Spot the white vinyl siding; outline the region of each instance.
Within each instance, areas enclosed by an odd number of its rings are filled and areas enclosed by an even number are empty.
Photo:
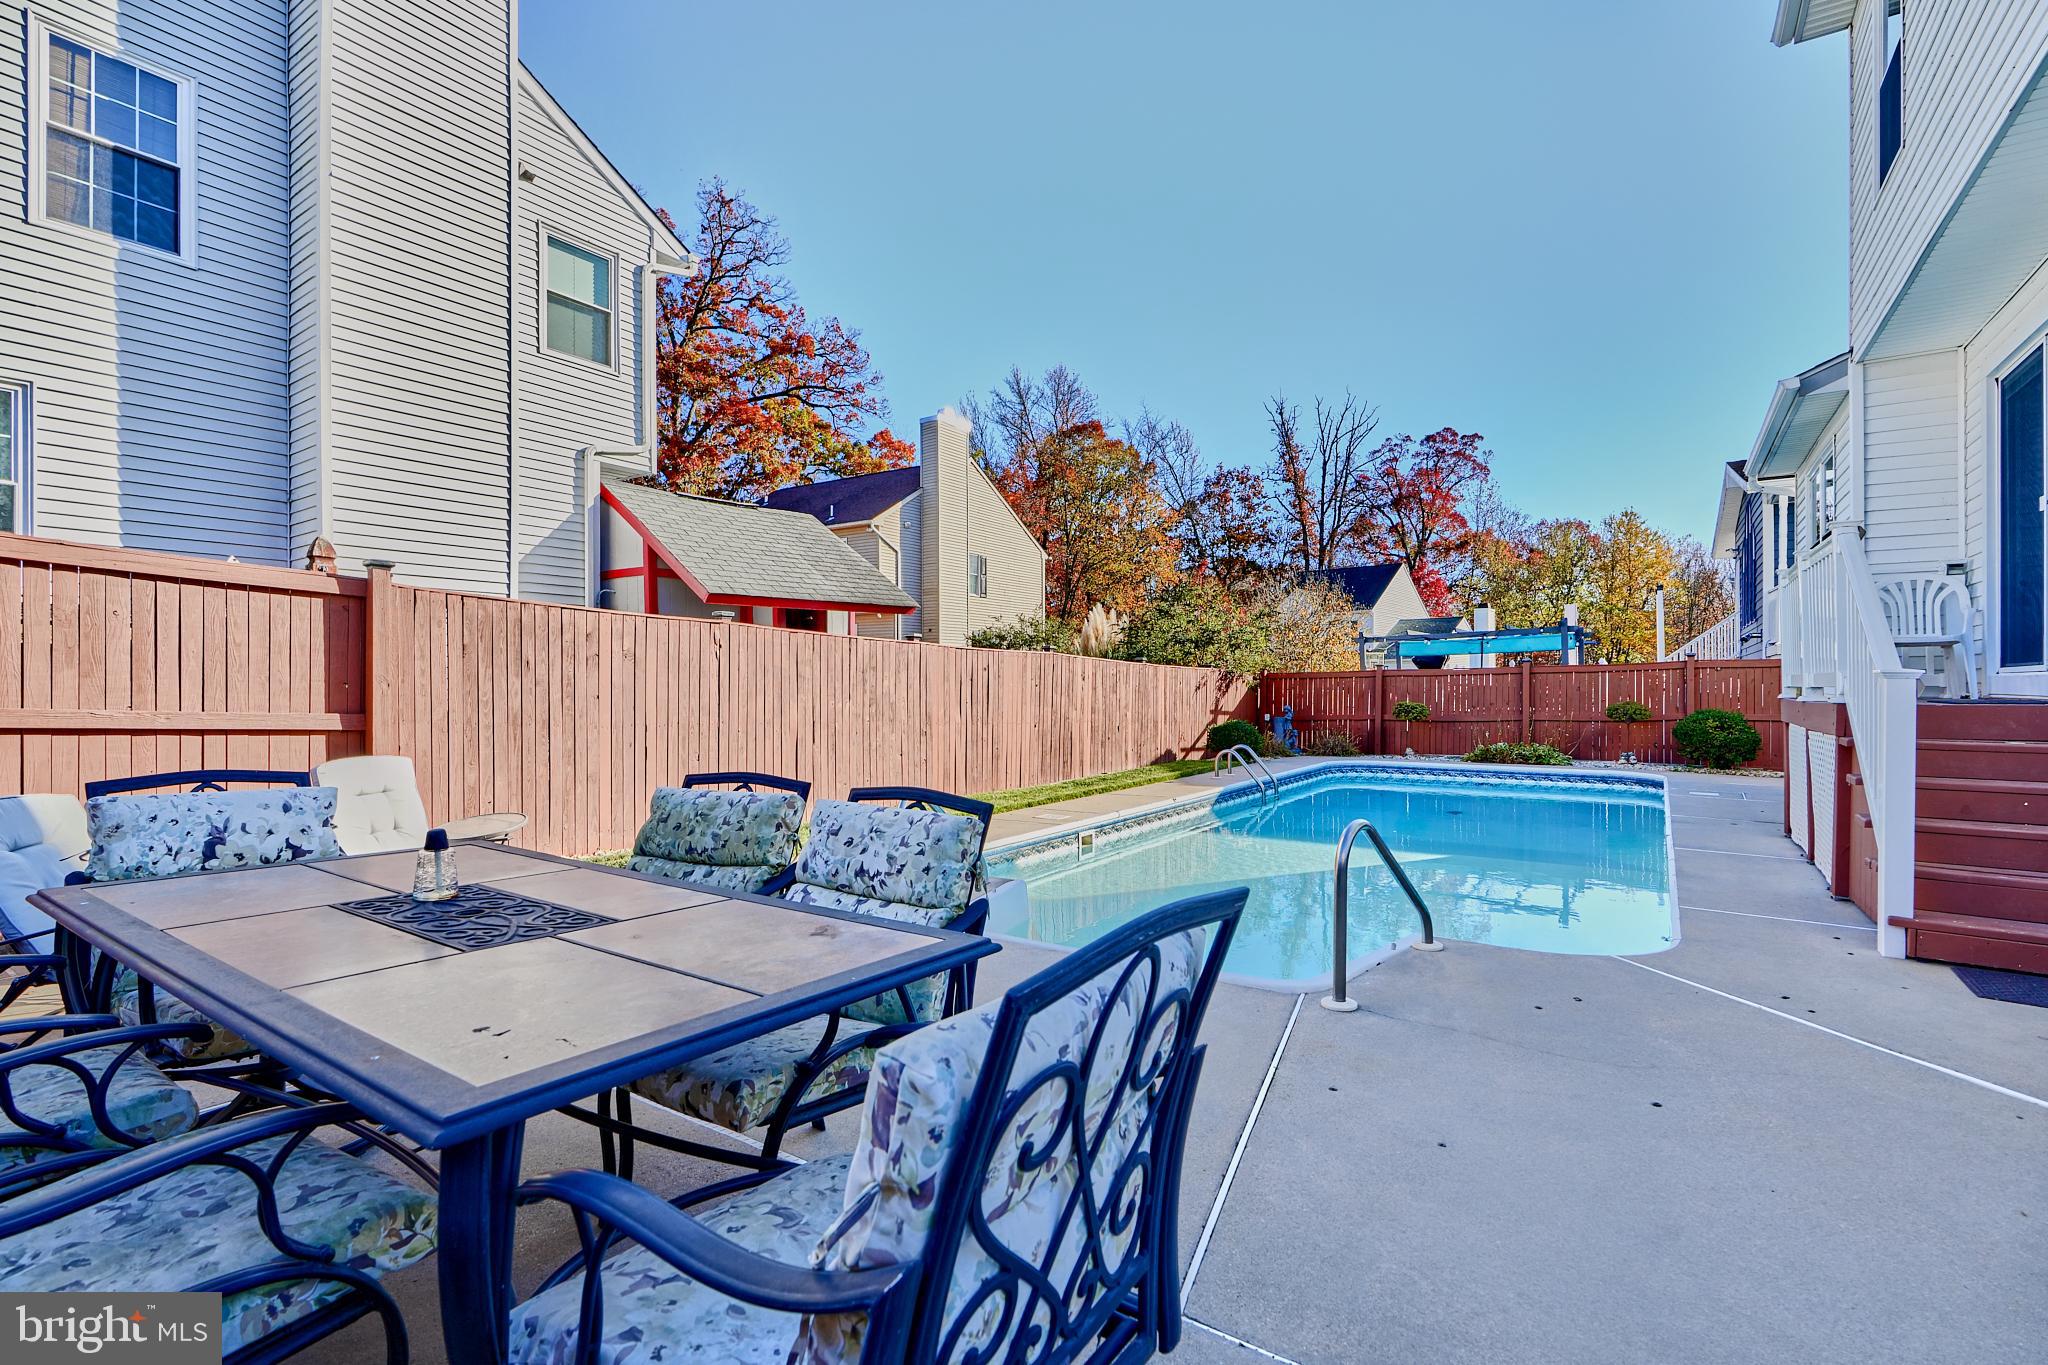
[[[976,595],[970,583],[966,604],[968,633],[990,625],[1042,614],[1045,607],[1045,555],[1035,540],[1019,521],[981,467],[970,459],[967,464],[969,488],[967,538],[971,556],[985,561],[986,592]]]
[[[516,384],[518,396],[514,445],[518,460],[513,534],[520,596],[570,603],[585,602],[585,526],[577,452],[584,448],[624,449],[642,445],[644,331],[639,314],[651,241],[645,221],[561,125],[546,96],[523,81],[516,102],[518,160],[534,177],[517,183],[514,278]],[[584,250],[603,252],[619,262],[611,290],[617,318],[615,365],[598,366],[546,352],[542,330],[542,241],[551,233]]]
[[[1872,335],[2016,102],[2031,81],[2048,46],[2048,6],[1965,0],[1906,0],[1904,14],[1904,125],[1902,150],[1881,187],[1878,180],[1877,101],[1886,61],[1883,14],[1886,0],[1859,0],[1851,33],[1851,341],[1857,355],[1866,355]]]
[[[42,535],[277,564],[294,557],[287,521],[288,130],[285,122],[288,46],[283,8],[205,0],[37,0],[35,16],[69,37],[191,80],[204,97],[194,101],[193,263],[110,237],[29,219],[27,33],[23,8],[0,6],[0,377],[35,386],[37,443],[36,525]]]
[[[898,542],[901,558],[899,584],[908,596],[922,604],[924,573],[922,546],[924,496],[921,491],[910,496],[897,508],[901,532]],[[906,637],[915,634],[922,635],[925,629],[925,616],[921,607],[902,618],[901,633]]]
[[[473,0],[426,9],[404,0],[351,0],[328,7],[329,152],[326,448],[332,536],[346,568],[376,557],[395,561],[408,582],[501,593],[511,588],[510,182],[511,32],[508,4]]]
[[[1400,620],[1421,618],[1431,615],[1413,581],[1412,574],[1404,568],[1397,571],[1366,617],[1367,634],[1375,636],[1389,635]]]
[[[1867,530],[1866,550],[1872,569],[1879,578],[1910,572],[1939,574],[1958,554],[1960,527],[1958,461],[1957,363],[1953,351],[1867,364],[1863,367],[1864,459],[1863,519]]]

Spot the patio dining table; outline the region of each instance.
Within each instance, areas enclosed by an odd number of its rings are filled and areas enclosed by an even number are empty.
[[[446,903],[412,901],[414,853],[382,854],[43,891],[31,898],[65,931],[126,964],[323,1089],[441,1156],[439,1274],[444,1337],[451,1362],[502,1361],[511,1296],[513,1203],[525,1120],[665,1068],[991,953],[997,945],[975,936],[746,895],[703,891],[638,873],[486,844],[459,850],[462,895]]]

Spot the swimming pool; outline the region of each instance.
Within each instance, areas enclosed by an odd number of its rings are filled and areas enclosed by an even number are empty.
[[[988,855],[990,876],[1020,878],[1029,895],[1009,898],[991,915],[990,933],[1048,944],[1075,946],[1165,901],[1208,890],[1248,884],[1252,892],[1225,970],[1240,980],[1290,989],[1328,981],[1331,955],[1335,845],[1349,820],[1366,817],[1382,832],[1430,908],[1438,938],[1549,952],[1583,954],[1641,954],[1665,950],[1677,940],[1666,805],[1661,779],[1627,774],[1537,774],[1351,762],[1290,773],[1270,798],[1247,786],[1210,798],[1000,848]],[[1366,840],[1353,852],[1348,954],[1356,971],[1419,934],[1419,919]]]

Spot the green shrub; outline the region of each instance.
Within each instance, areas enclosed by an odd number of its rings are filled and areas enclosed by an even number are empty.
[[[1316,734],[1305,739],[1301,750],[1305,755],[1332,757],[1359,757],[1360,750],[1350,735],[1340,731],[1331,731]]]
[[[1572,761],[1566,754],[1548,744],[1534,743],[1502,742],[1478,746],[1465,756],[1465,761],[1474,763],[1519,764],[1558,766],[1569,765]]]
[[[1262,758],[1282,758],[1295,756],[1293,751],[1283,744],[1275,737],[1270,735],[1262,735],[1255,748]]]
[[[1674,741],[1681,756],[1698,765],[1718,769],[1732,768],[1753,760],[1761,748],[1761,735],[1741,713],[1722,709],[1702,708],[1693,712],[1676,723],[1673,728]]]
[[[1027,615],[985,627],[970,634],[967,643],[976,648],[1072,653],[1077,649],[1076,632],[1066,622],[1041,615]]]
[[[1427,721],[1431,714],[1429,706],[1425,703],[1413,700],[1399,700],[1394,703],[1391,709],[1391,719],[1404,722]]]
[[[1609,704],[1605,709],[1605,716],[1610,721],[1626,723],[1643,722],[1649,721],[1652,717],[1652,710],[1642,702],[1634,700],[1621,700]]]
[[[1231,719],[1212,725],[1208,735],[1209,753],[1216,754],[1241,744],[1248,745],[1257,753],[1265,737],[1257,727],[1249,721]]]

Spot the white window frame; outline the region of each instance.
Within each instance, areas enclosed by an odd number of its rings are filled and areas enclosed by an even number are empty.
[[[989,595],[989,563],[987,555],[969,552],[968,563],[969,590],[971,596],[986,599]]]
[[[15,490],[14,525],[0,525],[0,532],[33,534],[34,452],[32,385],[22,382],[13,382],[0,375],[0,406],[9,409],[13,444],[11,481]]]
[[[116,44],[84,37],[31,16],[28,28],[28,217],[31,224],[114,247],[117,251],[145,253],[148,257],[196,266],[199,260],[196,205],[199,191],[196,151],[197,86],[193,80],[138,57]],[[49,91],[48,48],[52,35],[130,65],[175,85],[178,92],[179,251],[171,252],[47,214],[47,143]]]
[[[625,292],[621,288],[621,263],[618,253],[601,247],[578,235],[542,222],[537,224],[536,247],[536,348],[542,355],[598,372],[620,374],[621,327],[620,304]],[[550,239],[608,261],[610,305],[606,310],[609,321],[608,363],[601,363],[576,353],[550,347],[547,338],[548,279],[548,252]]]

